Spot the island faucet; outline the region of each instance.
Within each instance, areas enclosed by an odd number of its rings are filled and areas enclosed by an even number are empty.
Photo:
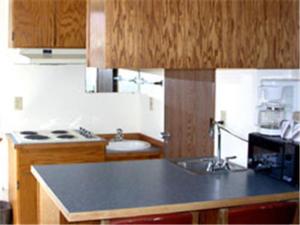
[[[124,136],[123,131],[121,128],[119,128],[116,130],[116,134],[114,138],[113,137],[113,141],[123,141],[124,140]]]
[[[223,125],[224,123],[224,121],[215,121],[212,119],[210,120],[210,124],[209,133],[210,137],[214,138],[215,132],[215,125],[217,128],[218,141],[217,154],[217,161],[221,162],[222,158],[221,160],[221,129],[220,125]]]
[[[209,160],[206,170],[209,172],[217,171],[218,170],[230,170],[230,167],[229,160],[238,158],[236,156],[226,157],[224,161],[221,157],[221,129],[234,136],[244,141],[245,140],[241,138],[230,131],[225,127],[224,126],[224,121],[216,121],[212,119],[210,120],[209,135],[213,138],[215,134],[215,125],[217,128],[218,141],[217,154],[217,159]]]

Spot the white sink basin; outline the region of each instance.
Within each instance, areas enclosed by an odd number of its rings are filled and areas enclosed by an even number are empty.
[[[125,140],[121,141],[111,141],[106,148],[107,150],[112,151],[116,151],[123,152],[132,151],[143,150],[147,149],[151,147],[151,144],[147,142],[139,140]]]

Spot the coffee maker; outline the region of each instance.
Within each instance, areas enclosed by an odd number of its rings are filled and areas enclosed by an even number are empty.
[[[295,102],[295,98],[296,84],[298,80],[286,79],[262,79],[258,88],[258,104],[257,108],[258,112],[258,121],[257,119],[258,132],[264,135],[273,136],[280,136],[281,132],[281,124],[283,120],[287,120],[291,119]]]

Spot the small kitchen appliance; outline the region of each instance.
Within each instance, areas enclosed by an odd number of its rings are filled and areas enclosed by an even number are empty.
[[[257,172],[270,176],[288,183],[294,185],[299,186],[299,143],[294,142],[290,140],[286,140],[279,137],[275,137],[259,134],[261,133],[249,133],[248,156],[248,168],[252,168]]]
[[[259,131],[261,133],[267,135],[275,136],[280,135],[280,131],[281,121],[283,121],[285,117],[285,106],[282,104],[278,102],[266,102],[268,103],[264,103],[260,108],[258,117]]]
[[[299,79],[261,79],[260,84],[258,88],[258,114],[257,118],[258,132],[265,135],[274,136],[281,136],[281,122],[286,119],[290,120],[292,118],[292,114],[297,108],[299,104],[297,101],[297,91],[299,83]]]
[[[294,112],[293,115],[293,119],[291,120],[283,120],[281,123],[281,138],[283,138],[287,140],[292,140],[300,144],[300,112]]]

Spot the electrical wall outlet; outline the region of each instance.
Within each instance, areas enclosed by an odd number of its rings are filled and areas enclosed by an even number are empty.
[[[23,97],[15,97],[14,102],[14,106],[15,110],[19,110],[17,111],[23,110]]]
[[[226,124],[227,114],[228,113],[224,110],[221,110],[220,113],[220,120],[224,122],[224,124]]]
[[[149,97],[149,110],[152,111],[154,110],[154,99],[151,97]]]

